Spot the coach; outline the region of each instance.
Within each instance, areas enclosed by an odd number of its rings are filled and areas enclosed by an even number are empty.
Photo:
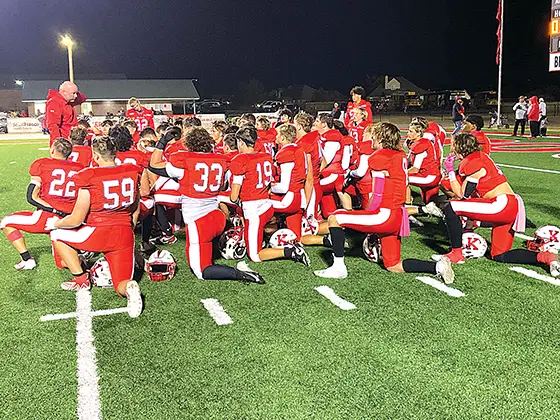
[[[71,128],[77,125],[77,119],[74,107],[79,105],[86,101],[86,97],[78,91],[78,87],[73,83],[69,81],[65,81],[60,86],[58,91],[50,89],[47,96],[46,109],[46,126],[50,134],[50,144],[52,145],[55,139],[61,137],[68,138]]]

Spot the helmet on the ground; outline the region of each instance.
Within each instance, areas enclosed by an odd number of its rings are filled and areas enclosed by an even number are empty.
[[[544,252],[546,251],[551,252],[558,253],[560,249],[560,230],[558,227],[551,225],[547,225],[537,229],[534,234],[534,240],[528,240],[526,243],[527,249],[537,252]]]
[[[467,232],[462,234],[462,253],[465,258],[480,258],[484,256],[487,250],[488,246],[486,240],[481,236],[473,232]]]
[[[90,277],[93,284],[98,287],[107,288],[113,287],[111,275],[108,263],[104,257],[96,261],[90,270]]]
[[[375,263],[381,263],[382,259],[381,247],[381,243],[379,237],[375,234],[369,234],[364,238],[363,245],[363,251],[366,258],[368,260]]]
[[[291,245],[295,244],[297,241],[297,236],[292,230],[285,228],[277,230],[270,238],[269,242],[270,248],[282,248]]]
[[[319,228],[319,224],[315,217],[311,216],[305,217],[305,215],[302,219],[301,235],[303,236],[310,235],[316,235],[318,232]]]
[[[168,250],[158,250],[151,254],[146,264],[146,270],[151,281],[155,281],[170,280],[174,277],[177,265],[173,256]]]
[[[238,226],[229,229],[222,234],[219,240],[218,244],[220,252],[223,258],[228,259],[242,259],[247,253],[245,240],[244,237],[244,227]]]

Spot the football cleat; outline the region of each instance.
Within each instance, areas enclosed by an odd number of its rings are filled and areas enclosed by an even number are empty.
[[[347,278],[348,275],[346,266],[344,265],[341,267],[335,267],[334,265],[322,270],[315,270],[314,275],[324,278],[341,279]]]
[[[481,236],[475,233],[471,232],[463,233],[462,240],[462,253],[464,257],[468,259],[473,258],[480,258],[484,256],[487,250],[488,246],[486,240]]]
[[[69,291],[77,291],[83,289],[90,289],[91,285],[89,277],[89,273],[85,273],[80,276],[75,278],[71,281],[61,283],[61,289]]]
[[[445,284],[449,284],[453,283],[454,279],[454,273],[451,261],[444,255],[436,264],[436,272],[439,277],[441,277]]]
[[[90,275],[91,283],[95,286],[103,288],[108,288],[113,287],[111,274],[108,263],[105,258],[101,258],[95,262],[90,271]]]
[[[462,253],[462,249],[461,252],[454,252],[452,251],[446,254],[442,255],[432,255],[432,260],[436,261],[436,262],[441,260],[441,259],[445,257],[449,259],[452,263],[459,264],[464,264],[465,262],[465,258]]]
[[[177,265],[173,256],[168,250],[158,250],[151,255],[145,265],[145,268],[151,281],[157,281],[170,280],[174,277]]]
[[[380,240],[378,236],[374,234],[369,234],[364,238],[363,245],[363,251],[366,258],[368,260],[375,263],[380,263],[382,260],[381,244]]]
[[[553,277],[560,277],[560,262],[558,261],[552,261],[549,267],[550,273]]]
[[[299,243],[295,243],[295,244],[291,246],[292,250],[291,259],[295,262],[299,262],[303,264],[308,267],[310,267],[310,259],[308,255],[304,249],[303,245]]]
[[[424,227],[424,223],[415,218],[414,216],[410,215],[408,217],[411,224],[416,226],[419,227]]]
[[[244,238],[244,226],[237,226],[239,227],[230,228],[222,234],[218,242],[218,246],[222,257],[226,259],[240,259],[244,258],[247,252],[246,245]]]
[[[154,238],[150,239],[150,243],[155,244],[172,244],[176,242],[177,242],[177,238],[173,235],[161,235],[161,236]]]
[[[427,214],[431,216],[439,218],[443,218],[444,217],[444,213],[443,212],[434,202],[431,202],[426,205],[422,207],[422,210]]]
[[[13,267],[17,270],[31,270],[35,268],[37,264],[33,258],[31,258],[26,261],[22,260],[17,264]]]
[[[143,304],[140,289],[137,282],[132,280],[127,283],[126,287],[127,307],[128,313],[131,318],[137,318],[141,313],[143,308]]]
[[[278,230],[271,235],[269,242],[270,248],[283,248],[287,246],[290,246],[295,244],[297,240],[297,236],[292,230],[285,228]]]
[[[249,283],[265,284],[263,277],[257,272],[251,270],[245,261],[241,261],[236,266],[237,270],[241,272],[243,277],[242,281]]]

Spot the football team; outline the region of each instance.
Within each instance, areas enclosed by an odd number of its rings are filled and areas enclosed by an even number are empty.
[[[267,117],[244,114],[231,122],[215,121],[207,131],[197,117],[190,117],[155,127],[152,113],[135,98],[130,99],[125,121],[118,125],[103,124],[103,132],[93,133],[86,123],[72,129],[68,139],[58,138],[52,144],[48,157],[32,162],[26,200],[36,211],[19,211],[3,218],[0,227],[21,257],[14,269],[31,271],[37,264],[28,251],[22,232],[50,234],[56,266],[69,271],[73,278],[61,285],[64,290],[77,290],[95,285],[112,286],[119,295],[128,298],[128,315],[138,317],[144,308],[135,270],[146,270],[153,281],[171,278],[177,265],[169,252],[155,247],[177,242],[176,231],[184,229],[188,264],[197,278],[207,280],[234,280],[262,284],[264,278],[241,260],[235,268],[214,262],[214,244],[225,259],[242,259],[246,256],[255,263],[284,258],[310,267],[306,245],[332,248],[333,260],[331,267],[313,272],[318,277],[346,279],[345,250],[349,245],[346,229],[362,235],[361,247],[367,260],[381,262],[387,271],[398,273],[431,273],[449,284],[454,281],[453,264],[464,264],[467,258],[484,256],[487,241],[472,231],[480,227],[491,228],[490,257],[493,261],[547,266],[552,277],[560,276],[557,252],[560,247],[560,230],[552,225],[537,230],[534,240],[527,241],[527,249],[512,249],[515,232],[523,232],[527,220],[522,198],[515,192],[490,156],[492,145],[482,130],[484,123],[479,115],[467,117],[461,133],[452,139],[450,155],[444,156],[445,129],[424,117],[413,117],[405,140],[397,126],[388,122],[372,123],[371,105],[364,98],[364,89],[358,86],[353,89],[343,123],[326,113],[315,117],[303,112],[293,116],[287,110],[273,127]],[[450,253],[432,256],[432,261],[401,259],[401,242],[410,232],[410,224],[424,226],[417,217],[443,218],[450,241]],[[420,204],[413,205],[410,185],[420,194]],[[97,254],[104,254],[91,268],[88,259]],[[135,253],[135,229],[139,233],[140,250]]]

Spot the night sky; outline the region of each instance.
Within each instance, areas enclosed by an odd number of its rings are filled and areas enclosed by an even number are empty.
[[[65,53],[57,44],[57,33],[68,31],[80,42],[75,54],[76,79],[82,74],[123,73],[129,78],[198,78],[202,96],[231,93],[239,83],[255,77],[269,88],[298,84],[337,89],[346,93],[352,85],[364,82],[366,75],[402,75],[425,89],[465,88],[470,91],[495,89],[497,76],[495,60],[497,0],[431,0],[293,1],[242,1],[184,0],[180,1],[102,0],[0,0],[0,74],[64,74],[68,71]],[[560,73],[548,74],[548,27],[550,0],[505,0],[504,88],[507,95],[516,95],[520,91],[559,83]]]

